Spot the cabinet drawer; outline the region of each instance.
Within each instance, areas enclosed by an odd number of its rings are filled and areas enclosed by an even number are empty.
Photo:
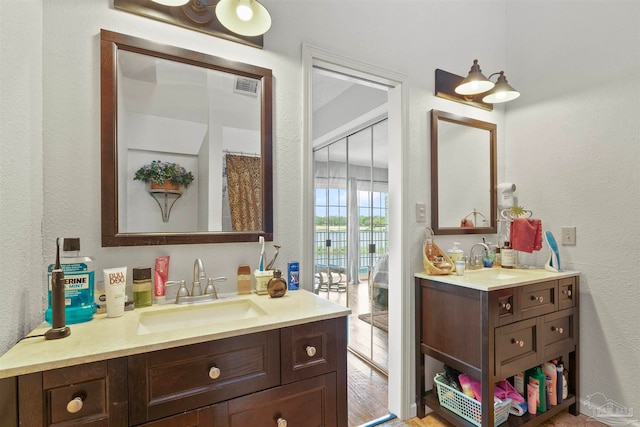
[[[518,289],[519,295],[519,303],[520,319],[526,319],[542,315],[557,311],[558,307],[557,302],[557,281],[550,281],[524,286]]]
[[[559,294],[558,292],[559,308],[560,310],[575,307],[575,294],[576,288],[575,283],[575,279],[576,278],[572,277],[559,280]]]
[[[574,327],[574,308],[553,313],[545,316],[542,334],[543,338],[545,360],[560,356],[561,354],[575,350]]]
[[[527,369],[536,364],[539,345],[538,319],[529,319],[512,324],[500,327],[495,329],[495,376],[504,378]]]
[[[280,347],[279,330],[252,334],[132,356],[128,357],[129,376],[128,381],[130,400],[130,419],[132,425],[190,410],[278,385],[280,377]]]
[[[346,329],[345,318],[334,319],[309,323],[281,329],[281,376],[283,384],[335,371],[337,369],[339,345],[347,346],[342,341],[341,337],[345,337]]]
[[[285,420],[288,426],[303,427],[337,427],[336,373],[332,373],[296,382],[229,401],[228,410],[229,427],[245,427],[254,426],[258,427],[277,426],[280,419]]]

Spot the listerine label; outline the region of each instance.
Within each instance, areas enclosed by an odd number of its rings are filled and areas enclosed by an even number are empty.
[[[67,296],[69,296],[69,292],[85,290],[90,288],[90,286],[93,286],[94,280],[94,272],[87,272],[79,274],[75,274],[71,273],[68,276],[65,271],[65,275],[63,280],[64,284],[65,291]],[[51,273],[48,275],[49,289],[51,292]]]
[[[62,269],[65,274],[70,273],[88,271],[88,267],[86,263],[64,263],[60,265]],[[48,271],[50,274],[55,267],[55,265],[52,264],[48,266]]]

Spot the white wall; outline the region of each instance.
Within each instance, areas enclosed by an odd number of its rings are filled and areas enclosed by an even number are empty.
[[[429,110],[434,108],[498,124],[499,179],[517,183],[520,201],[556,233],[560,225],[578,226],[578,247],[560,249],[567,267],[582,269],[582,398],[596,390],[627,406],[639,408],[637,385],[638,334],[631,329],[638,321],[638,288],[629,269],[620,265],[620,260],[638,260],[638,171],[639,20],[638,2],[468,1],[395,1],[263,0],[273,16],[273,27],[265,37],[265,48],[260,50],[112,9],[109,0],[58,0],[54,2],[8,0],[0,3],[1,162],[0,182],[16,182],[16,189],[2,189],[0,211],[2,283],[0,353],[41,320],[45,305],[43,268],[53,255],[55,237],[80,236],[84,253],[96,256],[96,267],[152,265],[156,255],[171,255],[170,279],[190,278],[194,258],[201,257],[209,274],[234,277],[237,264],[256,264],[260,248],[255,243],[114,248],[100,247],[100,185],[99,30],[103,28],[273,69],[274,73],[274,214],[275,242],[283,246],[279,259],[284,263],[302,255],[302,122],[301,44],[305,42],[409,76],[409,174],[411,183],[405,208],[413,210],[416,201],[429,202]],[[476,57],[487,74],[504,68],[511,83],[524,94],[508,108],[508,123],[502,106],[490,112],[433,97],[435,67],[464,75]],[[422,224],[407,225],[412,242],[412,271],[421,271]],[[439,237],[438,244],[447,249],[453,240],[461,241],[466,250],[481,236]]]
[[[545,230],[551,230],[559,240],[561,226],[577,226],[577,246],[560,246],[560,256],[565,268],[581,271],[580,314],[581,400],[597,392],[634,411],[638,420],[640,372],[634,368],[640,360],[640,308],[640,290],[636,265],[640,257],[640,227],[635,223],[640,214],[640,34],[640,2],[633,1],[560,2],[523,1],[508,3],[508,57],[509,80],[522,92],[521,98],[508,107],[506,129],[506,179],[517,184],[518,203],[534,211],[534,216],[541,219]],[[583,405],[582,409],[587,415],[593,412]]]

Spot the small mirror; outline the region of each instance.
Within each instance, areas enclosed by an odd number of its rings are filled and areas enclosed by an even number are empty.
[[[431,110],[431,178],[432,228],[435,234],[491,234],[497,232],[496,189],[496,125],[491,123],[459,116],[436,110]]]
[[[115,246],[258,241],[260,235],[272,241],[272,75],[270,70],[112,32],[101,30],[102,197],[102,246]],[[189,177],[176,188],[155,188],[158,183],[150,182],[151,169],[164,167],[173,166]]]

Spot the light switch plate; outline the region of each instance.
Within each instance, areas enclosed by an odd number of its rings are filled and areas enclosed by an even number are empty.
[[[574,226],[564,226],[561,228],[562,240],[562,245],[576,245],[576,227]]]
[[[417,202],[419,203],[416,203],[416,222],[421,223],[427,222],[426,221],[426,204],[421,202]]]

